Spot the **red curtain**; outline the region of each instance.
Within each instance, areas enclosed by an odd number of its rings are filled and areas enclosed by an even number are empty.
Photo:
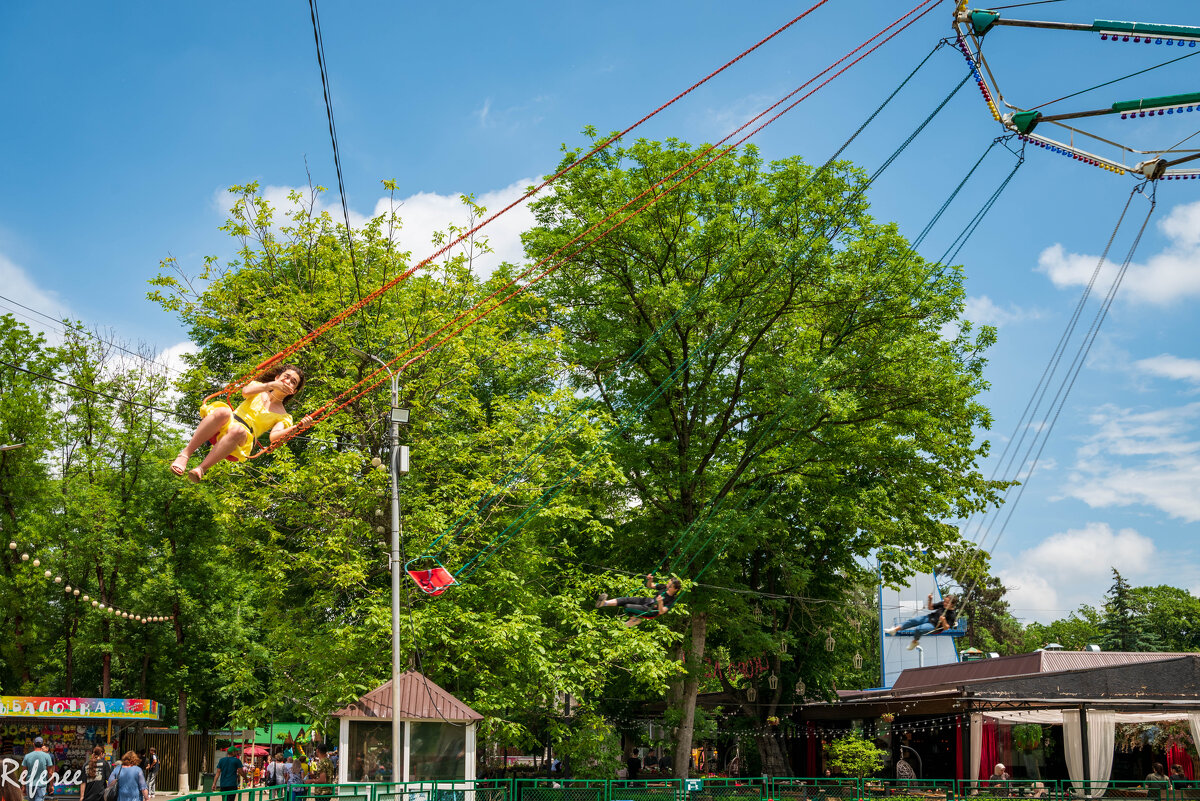
[[[817,759],[818,749],[818,739],[816,735],[815,727],[812,722],[806,722],[807,736],[807,764],[808,776],[816,777],[822,775]]]
[[[956,758],[955,762],[956,778],[961,781],[966,778],[964,775],[964,762],[963,739],[962,722],[960,718],[956,723]]]
[[[997,738],[998,727],[994,720],[985,718],[982,727],[982,744],[979,768],[979,778],[985,778],[991,776],[995,765],[999,760],[1000,753]]]
[[[1172,746],[1167,752],[1167,763],[1169,772],[1171,766],[1176,765],[1180,766],[1186,778],[1190,781],[1194,779],[1194,768],[1192,760],[1186,751],[1178,746]]]

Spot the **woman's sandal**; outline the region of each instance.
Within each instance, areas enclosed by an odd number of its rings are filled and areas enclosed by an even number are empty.
[[[204,475],[204,470],[200,467],[191,469],[187,474],[187,477],[189,481],[195,484],[200,483]]]
[[[183,476],[187,471],[187,466],[191,456],[185,452],[181,451],[173,461],[170,466],[171,472],[178,476]]]

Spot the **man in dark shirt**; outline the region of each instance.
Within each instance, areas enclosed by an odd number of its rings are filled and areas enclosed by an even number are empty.
[[[954,624],[957,616],[956,607],[957,598],[953,595],[949,595],[934,605],[932,593],[927,596],[927,609],[932,611],[919,614],[899,625],[886,630],[886,634],[895,634],[900,631],[913,631],[913,641],[908,645],[909,650],[915,649],[919,643],[920,638],[923,634],[934,633],[951,628]]]
[[[658,594],[654,597],[623,597],[610,600],[606,594],[601,594],[596,604],[596,608],[611,607],[620,607],[631,613],[625,624],[628,628],[637,625],[645,619],[656,617],[667,613],[674,606],[683,583],[677,578],[672,578],[665,584],[655,584],[653,574],[647,574],[644,585],[648,589],[654,589]]]
[[[218,761],[216,766],[217,774],[215,779],[216,789],[222,792],[237,791],[240,777],[245,775],[246,771],[244,764],[237,756],[228,754]]]

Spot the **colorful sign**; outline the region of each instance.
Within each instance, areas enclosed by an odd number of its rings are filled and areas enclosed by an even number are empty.
[[[148,699],[122,699],[0,696],[0,716],[9,717],[70,719],[99,717],[106,718],[147,720],[157,720],[161,717],[158,702]]]

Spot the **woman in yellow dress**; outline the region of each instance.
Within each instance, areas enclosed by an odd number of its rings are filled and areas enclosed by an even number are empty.
[[[272,443],[293,428],[305,429],[313,423],[311,417],[306,416],[296,425],[284,407],[284,402],[299,392],[305,382],[303,371],[295,365],[283,365],[269,370],[241,389],[244,399],[235,410],[222,400],[204,404],[200,409],[201,421],[188,444],[173,461],[169,469],[178,476],[186,475],[194,483],[200,482],[208,469],[221,460],[240,461],[249,458],[255,441],[268,432]],[[192,455],[206,441],[212,446],[199,466],[188,471],[188,464]]]

